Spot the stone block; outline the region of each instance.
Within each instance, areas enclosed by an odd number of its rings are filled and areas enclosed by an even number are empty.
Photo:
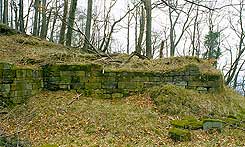
[[[195,90],[200,91],[207,92],[208,90],[208,88],[204,87],[197,87],[197,89]]]
[[[116,77],[107,77],[103,76],[102,79],[103,83],[104,81],[109,82],[117,82],[118,81]]]
[[[26,82],[22,81],[18,81],[14,82],[16,83],[16,90],[19,91],[25,90],[26,86]]]
[[[119,78],[118,76],[118,81],[123,82],[131,82],[133,78],[134,77],[128,76],[120,76]]]
[[[26,97],[31,96],[31,91],[33,90],[24,90],[24,96]]]
[[[4,92],[9,93],[11,88],[10,89],[10,84],[0,84],[0,92]]]
[[[183,81],[183,80],[182,76],[174,76],[173,78],[173,82],[178,82]]]
[[[111,89],[118,88],[118,83],[117,82],[105,81],[106,82],[102,82],[102,88],[105,89]]]
[[[1,62],[0,65],[0,69],[12,69],[13,67],[13,65],[8,63],[5,63]]]
[[[111,72],[105,71],[103,75],[105,77],[117,77],[117,73],[115,72]]]
[[[177,128],[173,128],[169,130],[169,132],[170,138],[171,138],[176,141],[190,141],[191,139],[191,135],[190,131],[182,129]]]
[[[80,77],[78,76],[72,76],[71,79],[71,83],[80,83]]]
[[[118,82],[118,88],[121,89],[142,89],[144,85],[144,83],[142,82]]]
[[[2,79],[2,83],[6,83],[7,84],[12,83],[15,77],[15,72],[12,70],[3,70],[3,74],[2,72],[3,76]]]
[[[73,79],[69,76],[64,76],[60,77],[59,85],[60,84],[71,84],[71,79]]]
[[[76,71],[75,74],[76,76],[81,77],[85,77],[85,71]]]
[[[101,83],[95,83],[97,82],[93,83],[85,83],[85,89],[101,89]]]
[[[16,83],[14,83],[10,85],[10,89],[11,91],[15,91],[16,89]]]
[[[71,89],[80,90],[80,89],[84,89],[85,87],[85,83],[84,82],[80,83],[82,82],[78,83],[72,83],[71,85]]]
[[[162,82],[146,82],[142,83],[144,84],[143,88],[148,88],[162,84]]]
[[[71,85],[61,84],[59,85],[59,89],[66,90],[70,90],[71,89],[70,86]]]
[[[37,83],[32,83],[32,90],[36,90],[40,88],[39,87]]]
[[[63,77],[70,77],[74,75],[75,75],[75,71],[60,71],[60,76]]]
[[[35,80],[36,79],[40,77],[41,77],[39,71],[37,70],[33,70],[32,72],[32,76]]]
[[[26,69],[17,69],[16,72],[16,78],[19,79],[25,79],[26,77]]]
[[[219,86],[219,82],[211,81],[205,81],[207,82],[199,81],[189,81],[188,84],[188,86],[205,87],[218,87]]]
[[[27,79],[31,79],[33,76],[33,70],[29,69],[26,69],[26,77]]]
[[[85,82],[96,83],[104,81],[103,80],[103,78],[101,77],[95,77],[94,76],[87,78],[87,81]]]
[[[53,84],[58,84],[60,81],[60,77],[49,77],[46,79],[48,83]]]
[[[27,83],[25,87],[26,90],[32,90],[32,83]]]
[[[132,78],[132,81],[135,82],[146,82],[151,81],[149,79],[151,78],[144,76],[139,77],[141,76],[136,76]]]
[[[179,86],[187,86],[189,84],[185,81],[176,81],[178,82],[174,82],[174,85]]]
[[[207,75],[208,82],[209,81],[220,81],[222,79],[221,75]]]
[[[223,129],[224,123],[222,120],[216,119],[204,119],[203,122],[203,128],[204,130],[217,129],[220,131],[221,131],[222,127]]]
[[[161,80],[161,78],[159,77],[149,77],[149,81],[152,82],[160,82]]]
[[[167,82],[173,82],[173,77],[169,76],[165,76],[167,77],[162,77],[162,81]]]
[[[25,95],[24,90],[17,90],[19,91],[15,91],[15,97],[24,97]]]
[[[170,122],[172,126],[176,127],[177,128],[188,129],[193,130],[202,129],[203,125],[203,122],[202,121],[194,120],[189,120],[183,119],[185,120],[173,120]]]

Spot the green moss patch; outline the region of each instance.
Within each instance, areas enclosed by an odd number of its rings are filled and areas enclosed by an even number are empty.
[[[171,138],[176,141],[190,141],[191,139],[191,135],[190,131],[177,128],[173,128],[169,130],[169,132],[170,138]]]
[[[194,120],[196,121],[188,120],[173,120],[169,123],[171,123],[171,125],[178,128],[187,129],[193,130],[200,129],[203,127],[203,123],[202,121]]]

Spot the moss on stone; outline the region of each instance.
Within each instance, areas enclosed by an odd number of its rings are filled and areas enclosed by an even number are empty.
[[[58,145],[52,144],[45,144],[41,146],[39,147],[60,147]]]
[[[170,138],[171,138],[176,141],[190,141],[191,139],[191,135],[190,131],[177,128],[173,128],[169,130],[169,132]]]
[[[97,83],[95,82],[93,83],[85,83],[85,89],[92,89],[90,90],[95,89],[101,89],[101,83]]]
[[[217,129],[220,131],[221,131],[222,127],[223,129],[224,121],[217,119],[204,119],[203,122],[203,128],[204,130]]]
[[[170,122],[172,126],[173,125],[175,127],[180,128],[193,130],[200,129],[202,128],[203,122],[201,121],[199,121],[195,119],[186,120],[188,119],[184,119],[182,120],[173,120]]]

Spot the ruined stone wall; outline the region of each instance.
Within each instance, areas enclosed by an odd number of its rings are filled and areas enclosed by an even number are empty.
[[[213,91],[219,90],[223,88],[223,82],[221,74],[212,75],[208,75],[200,72],[199,68],[194,65],[190,65],[183,68],[177,71],[170,71],[162,73],[160,72],[125,71],[115,70],[105,70],[99,65],[87,64],[85,65],[48,65],[44,67],[45,87],[50,90],[69,90],[73,89],[84,93],[90,96],[102,98],[118,98],[130,95],[132,93],[143,91],[144,89],[162,84],[172,84],[183,87],[189,89],[194,89],[202,92]]]
[[[10,64],[6,63],[0,63],[0,106],[5,105],[9,105],[14,104],[23,103],[27,97],[34,95],[40,91],[42,90],[43,86],[42,70],[26,69],[17,68]]]
[[[172,84],[189,89],[194,89],[203,92],[222,90],[223,86],[222,74],[206,74],[201,72],[197,66],[193,65],[189,65],[178,70],[165,72],[159,72],[151,71],[153,72],[135,71],[109,70],[104,69],[101,65],[92,64],[76,65],[46,65],[39,69],[25,69],[17,68],[10,64],[6,63],[0,63],[0,98],[1,106],[3,102],[6,103],[23,103],[27,97],[34,95],[43,89],[43,88],[54,91],[61,90],[75,90],[88,96],[103,98],[119,98],[127,96],[133,93],[144,91],[145,89],[162,84]]]

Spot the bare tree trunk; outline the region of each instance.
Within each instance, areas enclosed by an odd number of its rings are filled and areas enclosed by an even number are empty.
[[[3,2],[4,1],[0,0],[0,23],[4,22],[3,21],[2,19],[4,18],[2,18],[3,12],[2,14],[3,8]]]
[[[159,57],[162,58],[163,58],[163,53],[164,45],[164,41],[161,42]]]
[[[66,41],[67,39],[66,44],[67,46],[71,46],[71,41],[73,30],[74,25],[75,15],[77,4],[77,0],[72,0],[69,13],[68,24],[68,28],[66,37]]]
[[[197,5],[197,8],[194,22],[193,29],[192,44],[191,42],[192,46],[192,56],[195,56],[195,52],[197,52],[197,49],[195,43],[196,38],[196,34],[198,27],[197,29],[198,25],[198,20],[199,8]]]
[[[35,11],[34,18],[33,30],[33,34],[34,36],[38,36],[38,19],[39,13],[38,8],[39,10],[38,4],[39,6],[39,0],[35,0],[34,7]]]
[[[129,40],[130,34],[130,12],[128,16],[127,30],[127,54],[129,54],[130,50],[129,52],[130,48],[130,38]],[[130,8],[129,9],[129,4],[128,7],[128,12]]]
[[[8,25],[8,0],[4,0],[4,5],[3,18],[3,23],[7,25]]]
[[[50,36],[50,37],[49,41],[53,42],[53,37],[55,25],[57,20],[57,15],[58,17],[57,13],[57,11],[54,17],[51,31]]]
[[[66,25],[67,20],[68,6],[68,0],[64,0],[64,8],[63,12],[64,10],[63,14],[61,27],[60,32],[59,42],[60,44],[64,44],[65,40]],[[53,32],[52,30],[51,33]],[[57,11],[56,13],[58,13]],[[56,21],[55,19],[54,21]]]
[[[140,24],[140,30],[139,34],[137,47],[136,52],[140,54],[141,54],[142,50],[142,44],[143,38],[145,27],[145,12],[143,7],[143,5],[141,9]]]
[[[11,10],[12,12],[12,8],[13,6],[14,13],[15,17],[14,15],[15,19],[14,21],[15,23],[15,29],[18,30],[19,26],[18,18],[18,14],[17,7],[15,3],[14,3],[12,4],[11,5]]]
[[[91,35],[90,37],[91,31],[91,27],[92,13],[93,0],[88,0],[87,12],[86,27],[85,31],[85,35],[87,39],[85,39],[84,44],[85,42],[84,47],[85,48],[83,49],[88,50],[88,44],[90,44],[86,41],[90,41]]]
[[[146,56],[150,58],[152,58],[153,57],[152,52],[152,45],[151,47],[152,43],[151,36],[152,23],[152,19],[151,12],[152,14],[151,10],[152,12],[151,4],[151,0],[145,0],[146,17]]]
[[[40,11],[38,15],[38,19],[37,32],[37,36],[40,36],[41,22],[41,15]],[[41,6],[41,1],[39,1],[39,9]]]
[[[170,27],[170,37],[169,35],[170,39],[170,55],[171,57],[174,56],[175,52],[175,48],[174,41],[175,43],[174,38],[174,24],[172,18],[172,11],[170,7],[169,8],[169,13]]]
[[[23,33],[25,32],[24,27],[24,23],[23,10],[24,5],[23,4],[23,0],[19,0],[19,26],[20,24],[19,28],[20,32],[24,32]]]
[[[135,51],[137,51],[137,46],[138,42],[137,44],[138,40],[137,42],[138,36],[138,7],[136,7],[135,18]]]
[[[32,6],[33,2],[33,0],[31,0],[30,4],[29,5],[26,17],[25,28],[24,26],[25,32],[27,31],[27,27],[29,22],[29,17]]]
[[[47,28],[48,30],[47,25],[47,18],[46,14],[47,10],[46,12],[47,8],[46,10],[46,0],[43,0],[42,7],[42,21],[41,32],[40,37],[44,39],[46,38],[47,34]]]
[[[17,6],[16,6],[16,3],[13,0],[10,0],[10,26],[11,28],[15,28],[13,27],[13,18],[14,16],[13,16],[13,5],[15,5],[15,8],[16,8],[15,10],[17,11]],[[15,19],[16,19],[16,21],[18,21],[18,16],[16,15]],[[18,28],[15,29],[18,30]],[[16,13],[17,14],[17,13]]]

